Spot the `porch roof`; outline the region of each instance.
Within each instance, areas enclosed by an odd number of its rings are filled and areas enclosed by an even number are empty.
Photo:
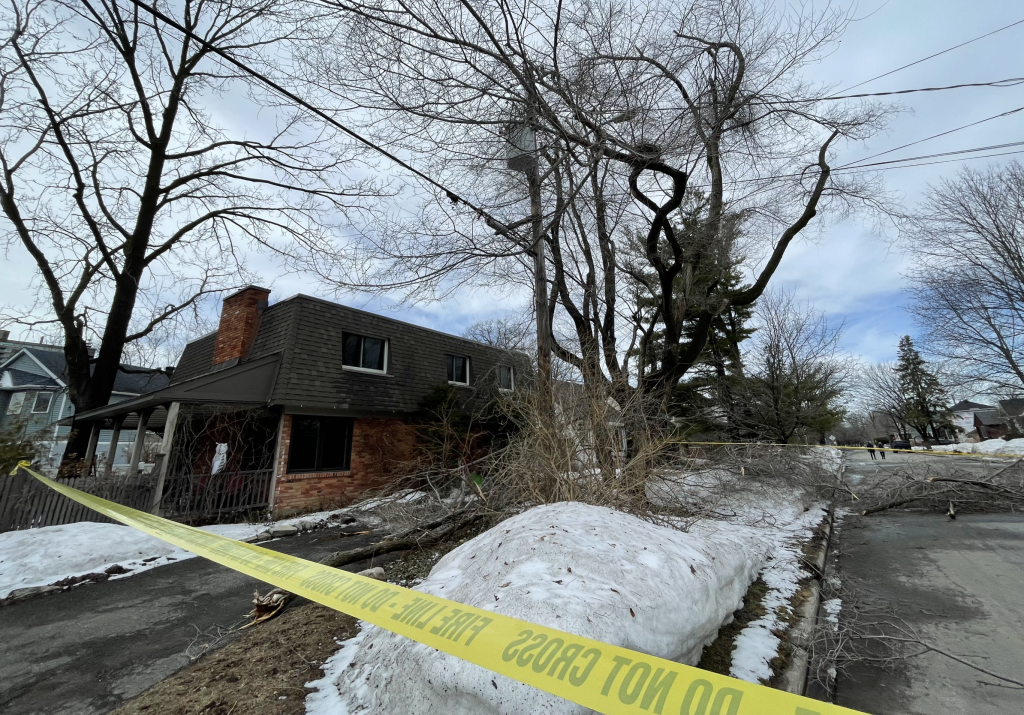
[[[167,405],[173,402],[196,403],[269,404],[280,364],[281,353],[275,353],[239,365],[173,384],[167,388],[126,400],[83,412],[61,420],[59,424],[69,425],[73,422],[90,422],[111,420],[115,417]],[[158,426],[151,422],[150,427]]]

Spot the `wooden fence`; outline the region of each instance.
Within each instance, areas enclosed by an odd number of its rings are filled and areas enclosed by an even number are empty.
[[[109,519],[51,489],[23,471],[16,474],[0,476],[0,533],[14,530],[66,524],[84,521],[111,523]],[[153,482],[148,474],[140,473],[134,476],[116,475],[105,477],[94,476],[56,479],[61,483],[134,508],[149,511],[153,498]]]

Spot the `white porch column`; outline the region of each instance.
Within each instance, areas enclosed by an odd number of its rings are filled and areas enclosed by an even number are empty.
[[[180,402],[172,402],[167,408],[167,413],[162,441],[158,457],[158,470],[156,476],[156,481],[151,509],[152,513],[159,515],[166,477],[169,471],[174,434],[179,413]]]
[[[91,472],[99,437],[101,424],[98,420],[91,423],[91,430],[86,452],[83,461],[83,476],[88,476]]]
[[[144,445],[146,428],[149,418],[152,413],[152,409],[145,409],[138,412],[139,417],[139,421],[136,434],[127,474],[129,478],[136,476],[141,455]]]
[[[113,424],[111,437],[107,452],[103,474],[107,477],[111,475],[116,456],[117,449],[122,425],[125,418],[124,414],[113,418]]]

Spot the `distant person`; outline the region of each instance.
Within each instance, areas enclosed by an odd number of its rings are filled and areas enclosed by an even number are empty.
[[[874,447],[874,443],[869,442],[864,445],[868,448],[868,451],[871,459],[876,461],[876,457]]]
[[[884,450],[885,444],[880,442],[878,444],[879,454],[882,460],[885,460],[885,448]]]

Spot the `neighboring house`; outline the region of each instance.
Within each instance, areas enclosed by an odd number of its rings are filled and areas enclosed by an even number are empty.
[[[991,410],[974,412],[974,427],[977,432],[978,437],[981,441],[1003,437],[1010,431],[1009,425],[1007,423],[1005,414],[1000,409],[993,409]]]
[[[17,352],[23,348],[32,348],[38,351],[43,351],[63,353],[63,346],[53,345],[48,345],[41,342],[37,343],[26,341],[22,341],[10,340],[10,330],[0,330],[0,366],[4,363]]]
[[[42,448],[40,466],[47,469],[57,466],[71,428],[57,423],[74,415],[74,407],[68,396],[65,358],[61,348],[24,343],[27,347],[17,347],[0,365],[0,429],[16,428],[24,434],[38,439]],[[110,402],[114,403],[165,387],[169,383],[166,375],[125,365],[124,369],[141,372],[118,372]],[[115,463],[125,463],[123,447]],[[124,435],[131,440],[135,435]],[[109,435],[104,445],[109,445]]]
[[[119,420],[141,420],[164,437],[155,473],[161,511],[168,516],[268,507],[286,514],[335,502],[382,483],[401,470],[401,463],[416,457],[416,417],[429,394],[441,384],[463,390],[469,404],[482,405],[501,390],[511,390],[529,368],[529,358],[519,354],[301,294],[269,306],[269,290],[251,286],[224,299],[218,331],[188,342],[167,389],[78,415],[78,422],[92,424],[93,433],[115,427]]]
[[[1024,399],[1020,398],[998,400],[999,409],[1004,417],[1009,432],[1024,434]]]
[[[953,425],[963,432],[965,436],[969,436],[976,430],[975,421],[975,414],[979,412],[986,412],[995,409],[994,406],[981,404],[968,400],[962,400],[950,408]]]

